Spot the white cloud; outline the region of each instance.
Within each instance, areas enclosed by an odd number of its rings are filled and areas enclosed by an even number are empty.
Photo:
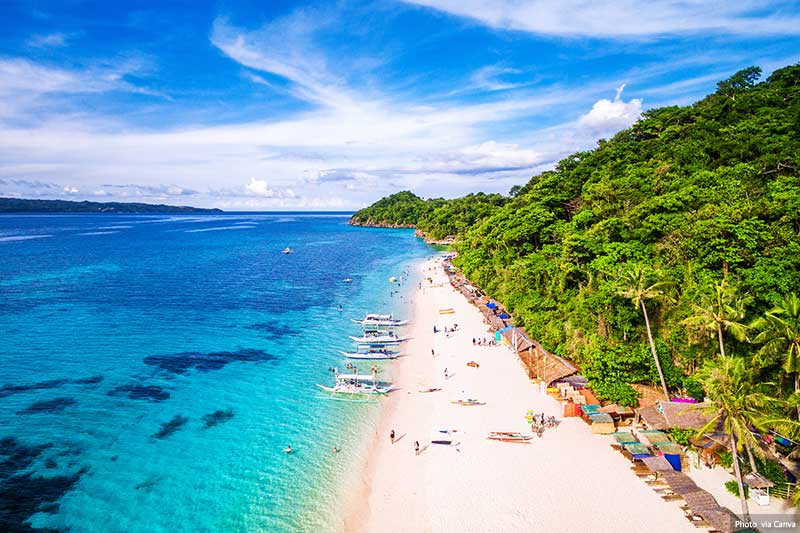
[[[37,34],[30,37],[27,42],[28,46],[37,48],[58,47],[62,47],[66,45],[69,39],[74,35],[57,32],[56,33],[44,34]]]
[[[800,24],[800,19],[796,14],[786,13],[781,2],[772,2],[771,7],[758,0],[739,0],[735,2],[720,2],[713,0],[692,0],[680,2],[654,2],[643,0],[562,0],[555,2],[548,0],[404,0],[409,3],[432,8],[458,16],[470,18],[495,28],[555,35],[609,37],[630,37],[708,31],[744,34],[779,35],[796,35]],[[768,14],[753,15],[757,11]]]
[[[77,188],[69,186],[64,186],[62,190],[63,190],[63,192],[67,194],[72,195],[76,194],[80,192]]]
[[[616,95],[614,100],[602,99],[597,101],[588,113],[580,117],[579,124],[598,132],[603,132],[612,133],[628,127],[640,118],[642,110],[642,103],[641,99],[632,99],[628,102],[624,102],[621,97],[625,85],[623,84],[617,90]]]
[[[245,187],[246,194],[267,198],[293,198],[296,196],[292,189],[284,188],[273,188],[268,185],[267,181],[251,178],[249,183]]]

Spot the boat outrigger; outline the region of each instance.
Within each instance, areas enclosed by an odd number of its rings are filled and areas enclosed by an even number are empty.
[[[392,384],[379,381],[375,371],[369,376],[361,375],[357,373],[353,374],[341,374],[334,368],[335,385],[331,387],[317,384],[322,390],[336,394],[344,394],[364,396],[378,395],[382,395],[386,394],[392,390]]]
[[[528,444],[532,437],[531,435],[525,435],[521,433],[517,432],[490,432],[487,438],[490,440],[494,440],[503,442],[507,442],[522,443]]]
[[[349,359],[374,360],[391,360],[399,357],[402,355],[395,351],[391,351],[383,349],[375,349],[367,351],[350,352],[340,351],[343,356]]]
[[[362,319],[350,319],[355,323],[359,324],[363,327],[367,327],[369,326],[373,327],[377,326],[392,327],[408,325],[408,320],[395,319],[391,314],[368,314]]]
[[[361,337],[349,336],[352,340],[358,343],[365,344],[377,345],[398,344],[406,341],[410,339],[410,337],[397,337],[394,333],[383,331],[379,331],[377,332],[365,332]]]

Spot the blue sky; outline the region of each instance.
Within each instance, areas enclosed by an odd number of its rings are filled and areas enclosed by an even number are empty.
[[[445,0],[300,2],[277,1],[169,2],[5,2],[0,19],[0,195],[106,201],[139,201],[221,207],[228,210],[355,209],[397,190],[410,189],[420,195],[452,197],[476,191],[505,192],[574,151],[591,148],[654,107],[689,104],[715,89],[716,82],[749,65],[761,66],[765,73],[800,60],[800,5],[796,2],[642,1]]]

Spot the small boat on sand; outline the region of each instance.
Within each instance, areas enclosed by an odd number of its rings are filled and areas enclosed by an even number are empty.
[[[428,393],[437,392],[443,390],[440,388],[429,388],[427,389],[419,390],[420,393]]]
[[[531,439],[532,439],[532,435],[525,435],[521,433],[517,432],[490,432],[487,437],[489,440],[493,440],[502,442],[506,442],[521,443],[528,444]]]
[[[485,402],[481,402],[475,399],[467,399],[465,400],[461,399],[459,400],[451,401],[452,404],[455,404],[465,406],[476,406],[485,405]]]

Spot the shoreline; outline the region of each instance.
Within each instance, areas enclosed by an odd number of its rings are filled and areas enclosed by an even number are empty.
[[[415,531],[549,531],[636,532],[653,524],[676,533],[696,531],[674,502],[664,502],[629,470],[626,460],[612,451],[607,437],[594,435],[582,420],[561,418],[560,403],[541,393],[528,379],[523,363],[505,345],[473,347],[471,337],[490,337],[480,311],[450,286],[439,259],[422,261],[418,266],[423,289],[414,289],[407,355],[392,366],[392,378],[396,388],[381,405],[378,421],[360,470],[359,489],[350,496],[344,511],[346,532]],[[531,434],[524,417],[527,408],[560,418],[561,424],[530,444],[504,443],[486,440],[488,431],[515,431]],[[441,426],[454,431],[452,446],[430,444],[431,432]],[[458,323],[458,330],[448,337],[441,331],[434,336],[431,325],[443,326]],[[452,404],[457,399],[475,398],[486,404],[467,407]],[[419,441],[423,452],[415,457],[413,443]],[[453,308],[454,314],[439,315],[440,308]],[[389,430],[396,430],[396,443],[389,443]],[[443,389],[432,393],[419,392],[430,387]],[[468,367],[466,363],[473,360],[481,365],[477,368]],[[620,505],[626,508],[625,517],[618,517]],[[426,276],[433,276],[433,284],[427,283]],[[437,355],[431,358],[431,346]]]

